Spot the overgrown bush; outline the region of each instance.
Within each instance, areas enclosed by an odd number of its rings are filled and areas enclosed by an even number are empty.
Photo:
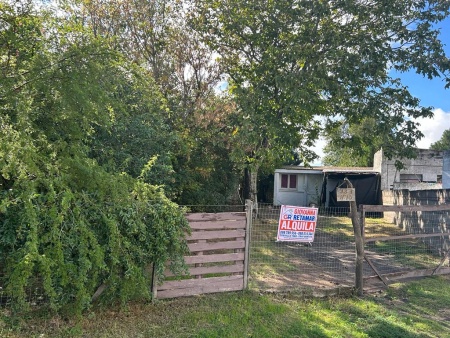
[[[119,84],[131,87],[139,85],[139,77],[119,54],[108,48],[108,42],[87,32],[75,21],[63,22],[42,11],[34,12],[30,4],[12,7],[0,2],[0,18],[4,24],[0,32],[0,194],[0,265],[6,292],[17,310],[27,308],[27,290],[37,287],[54,311],[69,310],[77,314],[89,307],[93,295],[99,286],[107,285],[105,295],[108,299],[125,301],[134,297],[149,297],[150,277],[148,272],[150,264],[155,264],[160,276],[166,262],[171,261],[174,269],[182,266],[182,258],[187,248],[184,240],[188,225],[179,207],[166,198],[162,188],[147,184],[141,179],[102,166],[90,156],[90,150],[95,141],[95,130],[108,130],[119,113],[123,115],[125,107],[121,107],[123,91],[118,91]],[[146,100],[155,106],[153,111],[165,111],[160,97],[155,94],[155,100]],[[145,166],[142,176],[152,168]]]

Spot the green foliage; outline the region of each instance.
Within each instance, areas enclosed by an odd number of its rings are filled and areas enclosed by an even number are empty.
[[[362,120],[358,125],[349,125],[344,122],[334,124],[334,128],[328,130],[327,137],[327,144],[324,148],[325,155],[323,159],[324,165],[337,166],[353,166],[368,167],[373,166],[373,157],[375,153],[383,147],[387,146],[393,141],[389,139],[389,135],[374,135],[372,131],[375,129],[376,119],[369,117]]]
[[[293,148],[299,152],[305,163],[314,157],[308,149],[316,140],[320,132],[331,133],[340,125],[357,128],[370,119],[376,121],[370,134],[382,137],[386,156],[411,156],[416,140],[423,137],[412,118],[433,116],[430,108],[420,106],[420,102],[392,74],[391,70],[402,71],[414,70],[418,73],[431,78],[439,76],[450,80],[450,63],[432,25],[447,17],[450,3],[439,1],[404,1],[393,4],[387,2],[341,1],[312,2],[302,1],[274,1],[202,0],[196,2],[199,9],[191,14],[192,25],[203,35],[205,43],[217,51],[228,76],[230,92],[240,110],[236,123],[241,146],[236,148],[236,157],[251,163],[275,163],[290,157]],[[358,140],[367,144],[366,139],[344,138],[340,143],[351,149]]]
[[[436,142],[431,144],[430,149],[443,151],[448,150],[450,150],[450,129],[448,129],[443,132],[443,133],[440,140],[436,141]]]
[[[17,310],[25,308],[27,291],[32,288],[42,289],[52,309],[56,311],[63,309],[77,313],[87,308],[96,289],[102,284],[107,284],[110,298],[125,301],[136,296],[148,296],[150,277],[147,272],[149,265],[155,264],[161,277],[164,262],[172,260],[174,271],[182,266],[186,245],[184,238],[188,226],[181,209],[166,198],[161,189],[117,170],[116,165],[106,169],[89,156],[92,146],[100,144],[95,138],[96,130],[106,130],[114,125],[115,119],[122,120],[125,109],[120,109],[120,99],[132,107],[133,91],[126,93],[122,88],[134,88],[134,82],[139,80],[121,56],[109,48],[109,41],[93,36],[73,21],[62,22],[48,13],[34,11],[31,6],[13,7],[0,3],[0,18],[5,24],[0,33],[0,127],[0,264],[7,290]],[[145,108],[152,112],[161,109],[160,97],[151,92],[146,94]]]
[[[123,89],[134,92],[133,102],[128,102],[123,108],[129,112],[121,121],[117,120],[111,132],[103,133],[100,147],[96,147],[95,155],[103,164],[111,155],[115,158],[114,165],[135,177],[140,174],[140,168],[152,156],[159,155],[153,166],[144,179],[153,184],[163,185],[166,193],[180,204],[225,204],[236,195],[239,171],[230,155],[233,146],[230,116],[235,112],[229,98],[219,96],[215,91],[222,78],[222,69],[213,60],[215,56],[210,49],[201,42],[198,34],[185,24],[185,8],[182,2],[169,0],[137,1],[126,0],[116,4],[96,0],[92,1],[77,1],[74,15],[85,16],[87,25],[96,35],[114,37],[114,47],[146,71],[141,76],[154,79],[143,86]],[[163,113],[149,111],[145,102],[149,92],[157,89],[161,94],[165,109]]]

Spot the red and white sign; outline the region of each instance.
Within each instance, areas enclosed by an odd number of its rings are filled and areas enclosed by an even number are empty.
[[[277,241],[313,242],[317,222],[318,210],[317,208],[290,206],[282,205],[281,207],[280,214],[277,237]]]

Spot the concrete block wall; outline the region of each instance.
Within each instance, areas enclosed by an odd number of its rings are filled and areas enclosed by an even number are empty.
[[[396,169],[394,159],[388,159],[383,153],[382,149],[374,155],[374,171],[380,172],[381,176],[381,190],[399,189],[419,190],[442,189],[442,183],[438,182],[438,176],[441,176],[443,171],[443,152],[425,149],[418,149],[417,159],[404,159],[402,160],[405,166],[405,168],[401,170]],[[422,177],[422,182],[404,183],[400,183],[400,174],[421,175]]]
[[[450,211],[420,212],[384,212],[384,220],[391,222],[408,233],[438,233],[450,231]],[[398,190],[386,190],[382,192],[383,205],[437,205],[450,204],[450,189],[442,190],[424,190],[420,191]],[[443,240],[435,237],[422,239],[432,250],[442,256],[450,247],[450,242],[448,236]]]

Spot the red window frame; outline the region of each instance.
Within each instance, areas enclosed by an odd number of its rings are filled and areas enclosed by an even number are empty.
[[[284,189],[296,189],[297,187],[297,174],[281,174],[281,188]]]

